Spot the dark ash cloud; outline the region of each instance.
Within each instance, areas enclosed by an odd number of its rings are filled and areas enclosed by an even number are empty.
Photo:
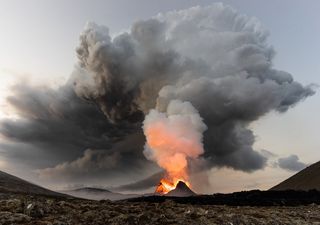
[[[76,51],[79,61],[66,85],[56,89],[45,87],[33,87],[26,84],[17,85],[8,100],[19,116],[17,120],[9,119],[0,121],[0,133],[7,140],[0,145],[6,158],[18,163],[27,162],[33,168],[38,170],[42,177],[63,178],[71,181],[81,179],[81,173],[86,177],[113,178],[135,173],[141,177],[148,173],[144,169],[152,167],[142,154],[144,142],[141,126],[145,114],[154,108],[164,113],[170,100],[178,100],[190,102],[199,112],[208,128],[204,134],[204,159],[208,168],[215,167],[228,167],[249,172],[265,167],[268,156],[252,148],[256,138],[249,126],[251,122],[272,111],[283,113],[315,93],[311,86],[304,86],[293,79],[292,74],[273,68],[272,63],[275,51],[267,42],[268,33],[257,19],[246,16],[223,4],[214,4],[207,7],[194,7],[189,9],[161,14],[151,19],[134,23],[129,31],[111,38],[107,27],[89,23],[80,36],[80,42]]]
[[[153,187],[158,184],[161,179],[166,174],[162,171],[160,172],[158,172],[150,176],[136,182],[131,183],[123,185],[113,188],[114,190],[119,191],[138,191],[147,189]]]
[[[141,152],[144,142],[144,136],[140,133],[135,133],[127,136],[116,142],[110,143],[113,147],[105,149],[86,149],[83,154],[74,160],[66,162],[63,162],[53,167],[38,170],[38,173],[42,179],[49,179],[53,178],[66,182],[71,180],[76,182],[90,181],[91,178],[98,179],[122,180],[124,175],[125,178],[129,176],[133,178],[148,174],[149,170],[152,171],[154,166],[144,158]]]
[[[240,14],[230,7],[218,4],[206,7],[195,7],[188,9],[159,15],[155,18],[134,23],[130,31],[111,38],[107,28],[89,23],[80,37],[80,44],[77,50],[79,61],[79,65],[73,74],[76,93],[83,98],[96,102],[111,122],[116,123],[120,121],[141,121],[140,113],[147,113],[150,109],[155,108],[159,111],[165,112],[169,102],[173,100],[188,101],[198,110],[208,128],[204,135],[205,156],[209,166],[225,166],[244,171],[252,171],[262,168],[266,165],[267,158],[252,148],[255,138],[248,125],[271,111],[285,112],[296,104],[314,93],[311,87],[302,85],[294,80],[291,74],[272,68],[272,61],[274,54],[274,50],[267,42],[268,33],[257,20]]]
[[[140,125],[132,124],[113,124],[108,121],[97,105],[79,98],[74,92],[72,87],[68,84],[57,89],[46,87],[36,87],[25,84],[19,84],[12,89],[13,95],[8,98],[9,103],[20,117],[19,119],[10,119],[2,120],[0,124],[0,132],[5,140],[0,145],[2,152],[2,156],[6,157],[10,162],[20,164],[28,164],[30,169],[37,170],[41,178],[54,179],[58,181],[88,181],[99,178],[110,179],[115,176],[124,176],[129,172],[143,174],[145,167],[151,164],[144,157],[142,153],[144,142],[144,137],[140,129]]]
[[[278,159],[278,163],[277,163],[280,168],[287,170],[297,172],[295,171],[299,171],[307,167],[307,164],[304,163],[300,161],[298,156],[296,155],[290,155],[290,156]]]

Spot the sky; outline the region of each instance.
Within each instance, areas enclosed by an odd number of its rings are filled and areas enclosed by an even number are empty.
[[[134,22],[151,18],[160,13],[185,9],[198,5],[204,7],[220,1],[202,1],[174,0],[154,1],[146,0],[128,1],[120,0],[114,1],[32,0],[28,1],[10,0],[0,0],[0,35],[0,119],[2,123],[0,145],[0,169],[48,187],[56,189],[74,185],[89,185],[112,186],[133,182],[149,176],[159,171],[155,163],[142,161],[143,146],[131,151],[122,151],[123,146],[137,142],[136,134],[128,132],[132,127],[121,128],[112,126],[102,114],[94,110],[93,105],[86,106],[64,87],[76,69],[78,61],[76,49],[79,44],[79,37],[88,21],[107,26],[111,37],[115,37],[123,32],[128,31]],[[273,111],[266,113],[250,123],[255,139],[254,148],[268,155],[268,164],[259,169],[250,171],[232,166],[212,167],[205,172],[209,183],[203,192],[224,192],[257,188],[267,189],[312,163],[320,159],[320,143],[317,137],[320,111],[320,96],[317,90],[314,95],[306,98],[284,113]],[[275,54],[272,64],[274,68],[288,72],[302,85],[320,84],[320,66],[318,62],[320,49],[318,42],[320,38],[319,16],[320,4],[317,0],[299,1],[263,1],[245,0],[243,1],[221,1],[225,4],[235,8],[238,12],[258,19],[269,34],[267,43],[273,46]],[[84,123],[80,127],[90,133],[90,141],[77,140],[89,134],[78,132],[76,117],[82,118],[80,114],[81,110],[89,114],[80,121]],[[63,177],[57,175],[57,182],[52,182],[52,167],[56,172],[73,171]],[[48,109],[61,113],[63,120],[56,124]],[[118,168],[131,163],[133,168],[129,177],[124,175],[126,171]],[[34,125],[34,119],[46,118],[46,127],[42,124]],[[129,137],[122,142],[110,141],[124,136]],[[59,110],[69,103],[71,98],[76,103],[68,105],[67,109]],[[115,149],[105,156],[104,148]],[[85,161],[96,157],[102,159],[91,162]],[[75,171],[83,165],[88,166],[85,170]],[[52,139],[46,143],[38,139]],[[118,160],[120,165],[111,165]],[[36,102],[32,109],[26,109]],[[91,127],[99,127],[99,132]],[[18,135],[12,131],[24,133]],[[101,135],[94,138],[97,132]],[[84,172],[83,180],[79,179]],[[60,138],[61,132],[66,134]],[[90,143],[95,143],[91,148]]]

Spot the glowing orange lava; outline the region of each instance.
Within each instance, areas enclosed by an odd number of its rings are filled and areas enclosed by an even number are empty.
[[[165,179],[162,179],[157,187],[155,192],[162,195],[167,193],[175,189],[180,180],[190,187],[188,170],[190,161],[198,159],[204,152],[202,140],[203,135],[202,134],[207,128],[197,110],[188,102],[182,102],[178,100],[172,100],[169,104],[166,113],[154,109],[149,112],[144,121],[143,129],[146,139],[146,143],[144,153],[147,158],[156,162],[166,172]]]
[[[174,179],[174,182],[172,182],[164,178],[162,179],[161,179],[155,191],[155,193],[162,195],[166,194],[171,191],[174,190],[179,182],[179,181],[183,181],[190,189],[190,184],[189,182],[182,179]]]

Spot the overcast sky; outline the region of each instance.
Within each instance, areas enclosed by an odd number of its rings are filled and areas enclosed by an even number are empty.
[[[148,19],[162,12],[184,9],[197,5],[206,6],[218,1],[202,0],[165,0],[161,1],[145,0],[128,1],[122,0],[91,1],[77,0],[66,1],[62,0],[32,0],[28,1],[16,0],[0,0],[0,107],[0,119],[19,118],[12,110],[6,101],[6,97],[16,93],[10,90],[10,86],[22,80],[38,85],[43,84],[56,88],[67,81],[77,61],[75,49],[79,42],[79,35],[88,21],[107,26],[110,30],[111,36],[115,36],[120,33],[129,29],[133,22],[143,19]],[[212,169],[209,173],[211,187],[205,191],[209,192],[220,191],[231,191],[256,188],[268,188],[285,178],[290,176],[305,165],[313,163],[320,160],[320,142],[318,137],[320,120],[320,96],[319,91],[314,95],[301,102],[284,114],[272,112],[250,125],[253,129],[256,139],[255,148],[268,150],[268,154],[274,153],[274,162],[270,160],[270,166],[252,173],[241,172],[230,169]],[[286,71],[292,74],[295,80],[305,85],[312,83],[320,85],[320,46],[319,42],[320,38],[320,2],[316,0],[298,1],[287,0],[277,1],[248,0],[236,1],[221,1],[233,7],[241,13],[258,18],[270,34],[268,41],[274,47],[276,54],[273,63],[275,68]],[[7,157],[9,149],[0,144],[0,169],[23,177],[43,185],[56,188],[53,184],[38,177],[36,170],[44,168],[44,164],[29,166],[33,162],[20,160],[18,165]],[[77,158],[76,154],[70,154],[69,162]],[[287,161],[295,163],[293,167],[287,168]],[[119,183],[127,182],[126,179],[118,179]],[[26,172],[25,168],[30,168],[30,172]],[[219,185],[214,181],[219,178]],[[96,183],[101,186],[105,183]]]

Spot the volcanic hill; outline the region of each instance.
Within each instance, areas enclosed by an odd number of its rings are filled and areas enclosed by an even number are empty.
[[[291,189],[292,190],[304,190],[306,191],[314,189],[320,191],[320,161],[318,162],[313,164],[304,169],[277,185],[271,188],[270,190],[287,190]]]
[[[191,190],[184,182],[180,181],[179,181],[175,189],[174,189],[166,194],[166,196],[183,197],[195,196],[197,194]]]
[[[22,179],[4,172],[0,170],[0,192],[4,192],[5,193],[9,192],[12,193],[31,194],[48,196],[61,197],[67,197],[67,195],[52,191],[34,184],[33,184]]]

